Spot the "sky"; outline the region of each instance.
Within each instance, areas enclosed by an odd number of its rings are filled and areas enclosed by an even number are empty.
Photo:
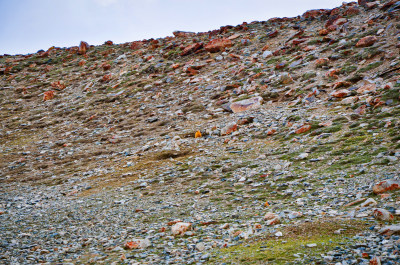
[[[21,54],[34,53],[41,49],[46,50],[51,46],[62,47],[78,46],[81,41],[85,41],[92,45],[99,45],[108,40],[118,43],[124,43],[139,40],[171,36],[173,31],[177,30],[199,32],[206,32],[227,25],[235,26],[243,22],[264,21],[274,17],[292,17],[303,14],[306,10],[324,8],[333,8],[341,5],[343,1],[332,0],[195,0],[0,0],[0,54]]]

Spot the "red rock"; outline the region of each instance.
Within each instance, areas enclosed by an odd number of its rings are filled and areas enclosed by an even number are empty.
[[[104,75],[102,79],[103,82],[107,82],[111,80],[112,75],[110,74],[106,74],[108,75]]]
[[[80,62],[79,60],[79,66],[83,66],[87,63],[86,62],[85,60],[81,60]]]
[[[367,36],[361,39],[357,42],[356,47],[367,47],[371,46],[377,41],[377,37],[375,36]]]
[[[135,249],[144,249],[150,246],[151,244],[149,240],[147,239],[136,239],[132,241],[130,241],[125,243],[124,248],[128,250]]]
[[[192,68],[193,67],[188,67],[186,71],[186,72],[189,76],[193,76],[198,74],[199,72],[199,71]]]
[[[141,41],[135,41],[130,44],[130,49],[134,50],[138,50],[138,49],[142,48],[143,44],[143,42]]]
[[[328,65],[329,61],[329,59],[327,58],[319,58],[321,59],[317,59],[315,62],[315,66],[317,67],[320,67]]]
[[[274,129],[270,129],[269,131],[268,129],[267,135],[272,135],[276,133],[276,130]]]
[[[66,85],[65,86],[64,82],[60,81],[54,81],[56,82],[52,82],[50,85],[54,88],[60,90],[61,90],[65,89]]]
[[[245,118],[241,119],[236,123],[239,125],[244,125],[252,123],[254,118],[252,117],[248,117],[250,118]]]
[[[237,102],[233,102],[230,106],[231,110],[235,113],[244,111],[252,109],[259,108],[260,107],[263,100],[262,97],[255,97],[251,98],[243,100]]]
[[[347,87],[351,86],[352,83],[347,81],[340,81],[333,84],[333,89],[336,89],[342,87]]]
[[[174,63],[176,64],[171,65],[171,68],[175,70],[176,69],[180,67],[180,64],[178,63]]]
[[[343,89],[336,91],[331,94],[334,97],[339,98],[343,98],[349,95],[350,93],[350,91],[346,89]]]
[[[377,194],[383,193],[389,191],[400,189],[400,181],[398,180],[390,179],[378,183],[374,185],[373,190],[374,193]]]
[[[221,136],[229,135],[230,134],[235,131],[237,131],[237,125],[236,123],[232,123],[230,124],[229,124],[223,128],[221,130]]]
[[[230,47],[233,45],[232,41],[228,39],[223,38],[221,39],[215,39],[210,41],[205,47],[206,50],[210,52],[217,52],[225,50],[225,48]]]
[[[365,6],[367,1],[368,0],[358,0],[358,5],[363,6]]]
[[[395,218],[394,217],[390,212],[385,209],[378,208],[374,210],[373,215],[376,219],[383,221],[391,221]]]
[[[308,18],[310,18],[314,19],[323,15],[326,14],[328,10],[324,9],[318,9],[314,10],[310,10],[304,13],[302,16],[307,19]]]
[[[184,48],[184,49],[180,55],[183,56],[188,55],[197,51],[203,48],[203,43],[196,43],[192,44]]]
[[[292,45],[298,45],[306,41],[306,39],[296,39],[292,40]]]
[[[269,38],[273,38],[277,36],[278,35],[278,31],[274,31],[268,34],[268,36]]]
[[[110,40],[109,40],[104,43],[104,44],[109,46],[113,45],[113,42]]]
[[[51,91],[53,90],[44,92],[43,101],[45,101],[50,100],[54,98],[54,92],[56,91]]]
[[[296,134],[300,134],[308,131],[311,129],[311,125],[305,124],[307,125],[304,125],[295,131]]]
[[[104,71],[108,70],[112,67],[111,66],[109,63],[105,62],[103,62],[100,67],[103,68]]]
[[[360,10],[356,7],[349,7],[344,13],[345,16],[349,16],[359,14],[360,12]]]
[[[381,265],[381,261],[379,257],[374,257],[370,260],[369,265]],[[360,3],[360,0],[359,1]]]
[[[193,32],[179,31],[174,31],[173,34],[176,37],[181,37],[183,38],[192,37],[196,35],[197,34]]]
[[[87,42],[81,41],[79,46],[78,53],[78,54],[82,55],[86,54],[86,53],[89,48],[89,44]]]

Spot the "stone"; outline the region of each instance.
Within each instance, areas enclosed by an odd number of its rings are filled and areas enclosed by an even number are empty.
[[[209,52],[216,53],[214,52],[224,51],[226,47],[227,48],[230,47],[234,44],[233,43],[231,40],[223,38],[219,39],[216,39],[212,40],[205,46],[205,50]]]
[[[190,55],[188,54],[194,53],[203,48],[203,43],[195,43],[190,45],[189,45],[183,49],[182,53],[179,55],[183,56]]]
[[[364,37],[357,42],[356,47],[360,47],[359,48],[363,47],[367,47],[371,46],[377,41],[377,37],[375,36],[368,36]]]
[[[311,125],[305,124],[307,125],[304,125],[295,131],[296,134],[301,134],[306,132],[310,130],[311,129]]]
[[[264,220],[268,221],[266,223],[268,226],[273,225],[279,224],[280,222],[280,218],[277,214],[270,212],[269,212],[265,214],[264,219]]]
[[[87,42],[81,41],[79,46],[78,53],[78,54],[82,55],[86,54],[86,53],[89,48],[89,44]]]
[[[335,91],[331,94],[333,97],[339,98],[342,98],[347,97],[350,93],[350,91],[346,89],[343,89]]]
[[[315,65],[318,69],[318,67],[327,66],[330,60],[327,58],[319,58],[321,59],[317,59],[315,62]]]
[[[54,88],[58,90],[62,90],[66,88],[66,86],[63,81],[54,81],[56,82],[52,82],[50,85]]]
[[[125,243],[124,248],[129,250],[132,249],[144,249],[148,248],[151,244],[150,240],[148,239],[134,239],[131,241],[129,241]]]
[[[231,123],[227,125],[221,129],[221,136],[229,135],[230,134],[235,131],[237,131],[237,124],[233,122],[234,123]]]
[[[304,159],[308,157],[310,155],[307,153],[302,153],[297,157],[300,159]]]
[[[373,186],[373,192],[376,194],[378,194],[393,190],[400,189],[400,181],[398,180],[390,179],[378,183]]]
[[[200,242],[196,244],[195,248],[199,251],[201,252],[205,250],[205,246],[203,242]]]
[[[239,101],[231,103],[230,105],[230,109],[235,113],[241,112],[253,109],[259,108],[261,105],[263,100],[262,97],[258,97],[255,97]]]
[[[192,225],[191,223],[179,222],[178,222],[171,227],[171,231],[174,236],[181,235],[182,235],[186,232],[190,230],[191,230]]]
[[[381,261],[379,257],[376,256],[374,257],[369,261],[369,265],[381,265]]]
[[[265,58],[266,58],[270,57],[274,54],[270,51],[267,50],[263,52],[262,57]]]
[[[372,206],[378,205],[377,204],[377,203],[373,198],[369,198],[359,206],[363,207]]]
[[[110,69],[111,67],[111,65],[109,63],[105,62],[101,64],[101,68],[105,71]]]
[[[373,215],[374,217],[379,220],[384,221],[390,221],[394,219],[394,217],[390,212],[385,209],[379,208],[375,209],[374,208]]]
[[[379,233],[383,235],[387,235],[389,236],[395,234],[400,234],[400,225],[389,225],[384,227],[379,230]]]
[[[175,37],[186,38],[195,36],[196,34],[195,32],[181,31],[174,31],[173,34]]]
[[[48,91],[44,92],[43,97],[43,101],[45,101],[53,99],[55,95],[55,91],[51,90],[52,91]]]

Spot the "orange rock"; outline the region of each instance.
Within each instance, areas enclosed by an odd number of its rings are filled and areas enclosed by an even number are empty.
[[[225,50],[225,48],[230,47],[233,45],[232,41],[228,39],[223,38],[221,39],[215,39],[210,41],[205,47],[206,50],[210,52],[217,52]]]
[[[343,98],[349,95],[350,93],[350,91],[346,89],[343,89],[336,91],[331,94],[334,97],[339,98]]]
[[[367,47],[371,46],[377,41],[377,37],[375,36],[367,36],[361,39],[357,42],[356,47]]]
[[[80,62],[79,60],[79,66],[83,66],[87,63],[86,62],[85,60],[81,60]]]
[[[89,48],[89,44],[87,42],[81,41],[79,46],[78,53],[78,54],[82,55],[86,54],[86,53]]]
[[[276,130],[274,129],[270,129],[269,131],[268,129],[267,135],[272,135],[276,133]]]
[[[56,91],[51,91],[53,90],[44,92],[43,101],[45,101],[50,100],[54,98],[54,92]]]
[[[200,131],[196,131],[195,136],[195,138],[201,138],[202,136],[202,135]]]
[[[329,34],[329,31],[326,29],[322,29],[319,31],[319,35],[321,36],[325,36]]]
[[[304,125],[295,131],[296,134],[300,134],[308,131],[311,129],[311,125],[305,124],[307,125]]]
[[[113,42],[110,40],[109,40],[104,43],[104,44],[109,46],[113,45]]]

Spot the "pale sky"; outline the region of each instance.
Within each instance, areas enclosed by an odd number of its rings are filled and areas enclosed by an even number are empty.
[[[272,17],[291,17],[299,15],[310,9],[333,8],[341,5],[343,1],[332,0],[184,0],[0,0],[0,54],[19,54],[34,53],[41,49],[45,50],[52,46],[61,47],[77,46],[82,39],[92,45],[99,45],[110,39],[115,43],[123,43],[138,40],[171,36],[173,31],[178,30],[198,32],[204,32],[228,25],[235,26],[243,22],[264,21]]]

